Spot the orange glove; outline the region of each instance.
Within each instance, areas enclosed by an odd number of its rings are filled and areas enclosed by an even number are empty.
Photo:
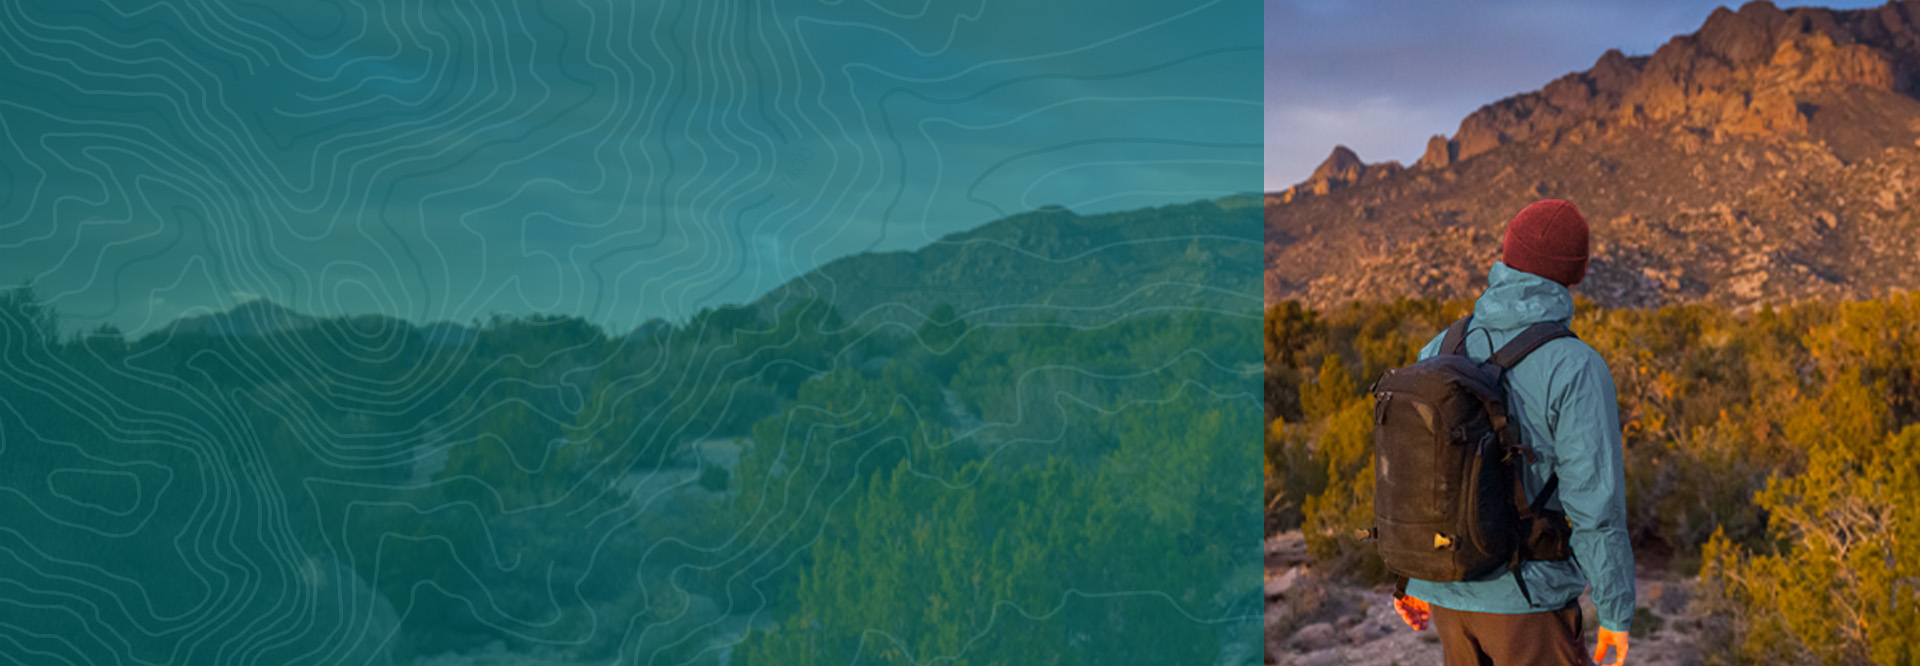
[[[1415,631],[1422,631],[1427,628],[1431,614],[1429,605],[1424,601],[1411,596],[1403,596],[1394,600],[1394,606],[1396,611],[1405,623]]]
[[[1615,660],[1612,666],[1625,666],[1629,647],[1629,634],[1625,632],[1614,632],[1603,627],[1598,629],[1596,648],[1593,655],[1593,659],[1596,664],[1602,664],[1608,646],[1615,647]]]

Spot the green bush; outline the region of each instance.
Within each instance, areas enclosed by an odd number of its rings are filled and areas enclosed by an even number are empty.
[[[1920,443],[1920,424],[1878,441],[1813,450],[1804,473],[1771,478],[1756,500],[1769,514],[1770,549],[1748,550],[1717,534],[1707,543],[1702,578],[1722,588],[1739,616],[1729,637],[1738,660],[1747,663],[1814,660],[1824,664],[1876,664],[1905,666],[1920,662]]]

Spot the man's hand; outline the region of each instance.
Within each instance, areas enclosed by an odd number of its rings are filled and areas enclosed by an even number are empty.
[[[1593,659],[1596,664],[1602,664],[1608,646],[1613,646],[1615,650],[1615,660],[1612,666],[1625,666],[1629,645],[1629,634],[1625,632],[1616,632],[1602,627],[1598,629],[1596,648],[1593,655]]]
[[[1430,618],[1430,608],[1427,602],[1411,596],[1403,596],[1394,600],[1394,608],[1404,622],[1415,631],[1422,631],[1426,629]]]

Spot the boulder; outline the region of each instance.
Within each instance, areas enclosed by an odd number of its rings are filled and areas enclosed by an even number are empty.
[[[1265,596],[1270,600],[1287,594],[1294,586],[1300,576],[1300,567],[1292,567],[1281,574],[1265,582]]]
[[[1289,646],[1300,652],[1312,652],[1329,649],[1338,645],[1340,641],[1339,633],[1332,624],[1325,622],[1318,622],[1301,627],[1288,641]]]
[[[1392,632],[1393,628],[1369,621],[1360,623],[1346,630],[1345,635],[1349,643],[1356,645],[1365,644],[1384,637]]]

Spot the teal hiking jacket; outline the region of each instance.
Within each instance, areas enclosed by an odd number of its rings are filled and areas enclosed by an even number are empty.
[[[1628,632],[1635,607],[1634,560],[1625,523],[1623,451],[1615,385],[1603,358],[1582,340],[1565,338],[1547,342],[1507,373],[1509,414],[1521,424],[1523,442],[1536,450],[1540,457],[1528,467],[1524,483],[1530,500],[1554,472],[1560,476],[1557,495],[1545,506],[1564,511],[1572,523],[1572,561],[1526,561],[1520,570],[1535,603],[1531,608],[1505,567],[1485,580],[1450,582],[1409,580],[1406,594],[1452,610],[1507,614],[1557,610],[1578,597],[1590,582],[1601,626],[1614,631]],[[1489,287],[1475,303],[1473,319],[1467,332],[1465,353],[1481,361],[1531,324],[1550,320],[1568,324],[1574,312],[1570,289],[1555,282],[1496,262],[1489,274]],[[1421,349],[1420,360],[1437,354],[1444,332]]]

